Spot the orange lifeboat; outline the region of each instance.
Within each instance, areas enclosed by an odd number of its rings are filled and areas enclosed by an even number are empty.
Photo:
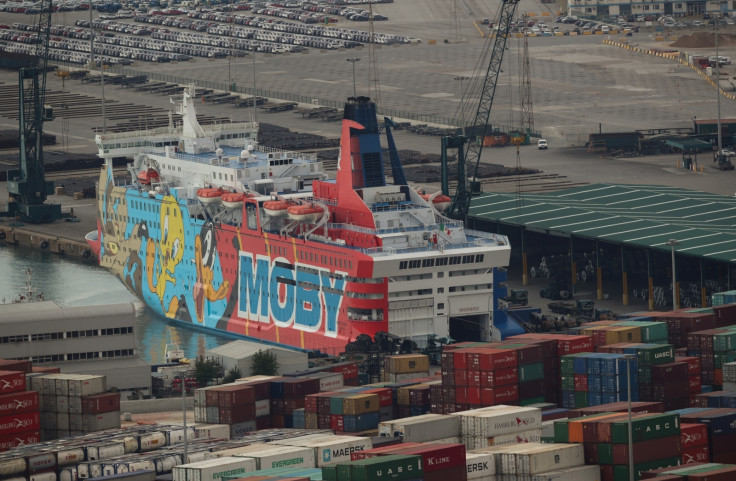
[[[290,218],[296,221],[314,223],[318,221],[324,212],[323,208],[313,204],[299,204],[288,207],[287,211]]]
[[[271,217],[283,217],[287,215],[288,208],[292,205],[289,201],[283,200],[271,200],[263,203],[264,212]]]
[[[158,182],[160,179],[160,175],[156,170],[152,168],[148,168],[147,170],[142,170],[137,174],[137,178],[140,183],[146,185],[150,185],[154,182]]]
[[[435,208],[440,212],[442,212],[448,208],[451,203],[451,199],[449,196],[442,194],[438,194],[432,199],[432,203]],[[423,199],[428,202],[430,201],[431,195],[427,194],[420,194]]]
[[[237,209],[241,207],[245,198],[247,197],[247,193],[239,193],[228,192],[221,195],[221,199],[224,206],[229,209]]]
[[[197,190],[197,196],[200,201],[204,204],[216,204],[221,202],[222,195],[225,193],[221,188],[201,188]]]

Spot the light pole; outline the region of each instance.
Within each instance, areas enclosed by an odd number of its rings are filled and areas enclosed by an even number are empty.
[[[460,94],[461,99],[462,99],[464,95],[463,84],[464,81],[469,79],[469,77],[465,76],[457,76],[453,79],[460,82]]]
[[[667,245],[671,247],[672,265],[672,280],[673,310],[677,309],[676,282],[675,267],[676,269],[675,260],[675,246],[679,245],[679,242],[675,239],[671,239],[666,242]]]
[[[718,24],[720,19],[720,15],[715,15],[714,21],[715,31],[715,51],[716,61],[715,70],[717,97],[717,126],[718,156],[722,155],[723,144],[722,139],[721,116],[721,104],[720,99],[721,95],[720,80],[720,60],[718,48]],[[719,10],[720,8],[720,1],[719,3]]]
[[[356,87],[356,78],[355,63],[361,60],[359,59],[361,58],[348,58],[347,61],[352,63],[353,88],[353,98],[357,98]]]
[[[633,445],[632,418],[631,374],[630,363],[632,359],[636,360],[636,356],[631,354],[627,354],[622,357],[626,360],[627,380],[627,400],[628,422],[628,443],[629,477],[629,481],[634,481]]]

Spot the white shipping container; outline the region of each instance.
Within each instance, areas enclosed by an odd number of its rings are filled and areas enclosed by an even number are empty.
[[[555,420],[549,420],[543,422],[541,432],[542,430],[542,437],[549,438],[553,438],[554,436],[554,426]]]
[[[69,414],[67,413],[58,413],[56,414],[57,420],[57,430],[68,430],[70,429],[69,422]]]
[[[587,465],[585,466],[580,466],[557,471],[547,472],[531,476],[531,481],[600,481],[601,475],[599,466],[595,465]]]
[[[94,432],[116,428],[120,428],[121,424],[120,415],[120,411],[112,411],[112,412],[96,414],[82,414],[82,430],[86,432]]]
[[[184,441],[184,437],[185,431],[183,426],[175,428],[173,427],[162,428],[166,438],[166,445],[169,446],[185,442]],[[189,441],[195,439],[195,428],[192,426],[188,426],[186,429],[186,436]]]
[[[65,447],[64,448],[62,444],[58,449],[57,454],[57,463],[59,467],[63,467],[72,464],[76,464],[85,460],[85,449],[81,446],[75,446]]]
[[[328,392],[340,388],[344,386],[344,376],[340,373],[324,373],[323,377],[320,377],[320,392]]]
[[[79,374],[68,380],[68,396],[86,396],[104,393],[107,389],[106,375],[89,375]]]
[[[76,466],[69,466],[59,470],[58,481],[77,481],[78,479]]]
[[[207,449],[193,452],[189,451],[187,457],[185,465],[186,464],[201,462],[207,460],[207,455],[209,454],[209,450]]]
[[[724,380],[722,385],[722,389],[723,391],[732,392],[736,391],[736,382],[730,381],[726,381]]]
[[[58,373],[60,374],[55,374],[55,394],[58,396],[68,396],[69,394],[68,383],[68,379],[71,374]]]
[[[77,431],[83,431],[83,419],[82,414],[73,414],[69,413],[69,420],[70,430]]]
[[[542,432],[540,428],[535,430],[532,430],[496,436],[492,438],[487,438],[487,446],[496,446],[512,444],[541,443]]]
[[[476,453],[468,452],[466,455],[466,462],[467,480],[473,480],[487,477],[496,473],[493,455],[486,453]]]
[[[56,412],[57,408],[57,396],[54,394],[45,394],[40,397],[40,401],[41,411],[50,412]]]
[[[270,415],[270,399],[266,399],[262,400],[255,400],[255,417],[261,417]]]
[[[215,407],[205,407],[205,422],[213,424],[219,424],[219,408]]]
[[[247,457],[256,459],[258,470],[286,467],[315,468],[314,449],[307,447],[284,446],[274,445],[263,443],[257,443],[251,445],[238,447],[221,451],[217,451],[210,453],[210,457]]]
[[[221,458],[177,466],[172,471],[173,481],[216,481],[225,476],[239,476],[256,470],[256,461],[251,458],[225,457]]]
[[[530,475],[572,467],[584,465],[585,463],[584,453],[582,444],[548,444],[540,446],[532,446],[528,449],[516,454],[516,472],[520,474],[526,474]]]
[[[47,430],[54,430],[58,429],[57,426],[57,413],[51,412],[41,411],[40,416],[41,428]]]
[[[58,413],[70,413],[69,406],[69,396],[56,396],[56,407],[55,411]]]
[[[314,449],[314,455],[317,468],[329,465],[344,462],[349,462],[351,453],[366,450],[372,448],[372,440],[368,438],[353,436],[330,435],[318,434],[289,439],[272,441],[271,443],[285,445],[309,447]]]
[[[458,415],[461,419],[461,430],[462,436],[474,436],[493,437],[503,434],[507,434],[537,429],[541,429],[542,423],[541,409],[537,408],[499,405],[490,407],[482,408],[451,414],[450,416]]]
[[[110,458],[123,455],[126,453],[125,445],[124,441],[114,440],[106,441],[93,444],[86,445],[87,461],[93,461]],[[137,448],[137,442],[136,444],[136,450]]]
[[[426,414],[418,416],[400,419],[390,422],[389,432],[386,433],[385,423],[379,423],[379,435],[392,437],[399,436],[403,438],[403,442],[422,442],[439,439],[460,436],[460,429],[461,419],[457,416],[437,414]]]
[[[0,458],[0,476],[4,477],[13,475],[22,474],[26,472],[26,462],[24,458]]]
[[[461,438],[457,437],[451,437],[447,438],[439,439],[435,440],[427,441],[423,444],[462,444]]]
[[[70,414],[82,414],[82,398],[78,396],[68,396],[68,409]]]
[[[202,424],[200,425],[195,425],[195,438],[200,439],[230,439],[230,425],[224,424]]]

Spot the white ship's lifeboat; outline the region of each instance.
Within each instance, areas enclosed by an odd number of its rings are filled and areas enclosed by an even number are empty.
[[[441,194],[437,195],[432,200],[433,205],[439,212],[443,212],[451,205],[451,199],[448,195]],[[424,200],[428,202],[430,201],[431,195],[427,194],[421,194],[421,196]]]
[[[238,193],[229,192],[222,194],[221,199],[224,206],[229,209],[237,209],[242,207],[243,202],[249,195],[245,193]]]
[[[285,200],[271,200],[263,203],[264,212],[271,217],[285,217],[288,213],[288,208],[293,205]]]
[[[296,221],[314,223],[321,218],[323,212],[323,208],[313,204],[300,204],[288,207],[287,211],[290,218]]]
[[[204,204],[217,204],[222,201],[222,197],[225,192],[220,188],[201,188],[197,190],[197,196],[200,201]]]
[[[142,170],[137,174],[137,178],[140,183],[144,185],[150,185],[154,182],[159,182],[160,178],[158,171],[152,168],[148,168],[147,170]]]

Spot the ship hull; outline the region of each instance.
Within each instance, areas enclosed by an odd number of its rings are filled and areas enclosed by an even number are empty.
[[[346,294],[350,275],[371,276],[372,258],[338,246],[326,246],[301,239],[202,220],[190,213],[190,205],[170,195],[154,194],[116,185],[111,170],[103,166],[98,189],[99,233],[99,257],[101,266],[111,270],[130,290],[160,316],[203,328],[220,330],[232,334],[307,350],[318,350],[331,354],[344,353],[345,346],[360,334],[374,335],[378,331],[388,331],[387,321],[362,322],[347,319],[346,307],[351,301]],[[371,308],[383,311],[387,306],[372,301]],[[325,265],[307,259],[329,260]]]

